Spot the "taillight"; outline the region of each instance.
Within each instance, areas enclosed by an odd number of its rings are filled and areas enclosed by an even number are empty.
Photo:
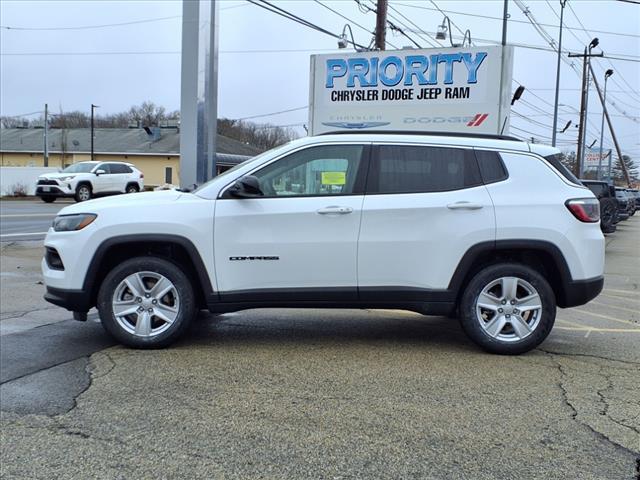
[[[565,204],[572,214],[579,220],[583,222],[590,223],[600,222],[600,208],[599,201],[594,198],[583,198],[581,199],[574,199],[568,200]]]

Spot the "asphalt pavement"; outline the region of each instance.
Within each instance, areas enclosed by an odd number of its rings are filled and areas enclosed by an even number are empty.
[[[594,301],[579,308],[559,310],[555,328],[541,347],[525,355],[508,357],[485,354],[468,341],[455,320],[390,310],[253,310],[222,315],[202,314],[187,336],[171,349],[142,351],[113,346],[93,314],[86,323],[71,321],[70,313],[42,302],[38,262],[42,254],[41,242],[3,243],[1,250],[2,268],[0,334],[0,472],[1,478],[418,478],[492,478],[633,479],[640,452],[640,218],[637,214],[607,238],[605,291]]]
[[[60,199],[53,203],[47,204],[39,200],[4,200],[0,201],[0,242],[7,242],[33,240],[43,240],[55,216],[63,207],[75,203],[71,200],[64,199]]]

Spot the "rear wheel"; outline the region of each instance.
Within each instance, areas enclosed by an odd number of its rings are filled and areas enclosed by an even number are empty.
[[[54,196],[41,196],[42,201],[46,203],[53,203],[56,199],[56,197]]]
[[[482,348],[492,353],[505,354],[518,354],[526,352],[536,347],[548,336],[555,322],[556,308],[555,296],[550,286],[541,274],[528,266],[512,263],[505,263],[488,267],[480,271],[468,284],[462,297],[460,312],[461,325],[469,337]]]
[[[134,184],[131,184],[126,187],[126,193],[130,194],[131,193],[135,193],[139,192],[139,188],[138,186]]]
[[[195,298],[193,288],[188,278],[178,266],[168,261],[154,257],[137,257],[126,261],[114,269],[107,275],[100,288],[97,305],[102,323],[106,330],[123,344],[138,348],[158,348],[166,346],[177,340],[185,331],[197,313]]]
[[[609,199],[603,199],[601,202],[601,227],[604,232],[610,232],[614,224],[616,208],[616,205]]]

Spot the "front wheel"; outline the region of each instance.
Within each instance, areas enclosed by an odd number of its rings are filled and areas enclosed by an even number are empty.
[[[92,193],[91,189],[88,185],[84,184],[82,184],[77,187],[75,197],[76,202],[80,202],[87,201],[91,199]]]
[[[538,346],[548,336],[555,322],[556,310],[556,302],[554,293],[549,284],[539,272],[527,266],[514,263],[504,263],[485,268],[475,275],[466,288],[462,297],[460,309],[460,319],[463,329],[474,342],[487,351],[500,354],[518,354],[526,352]]]
[[[99,290],[97,305],[102,323],[106,330],[121,343],[135,348],[158,348],[167,346],[177,340],[186,330],[197,313],[194,291],[191,283],[181,268],[169,261],[154,257],[136,257],[123,262],[109,273],[104,280]]]

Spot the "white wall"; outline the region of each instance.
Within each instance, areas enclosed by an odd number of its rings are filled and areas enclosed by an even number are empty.
[[[52,172],[57,172],[59,168],[51,167],[0,167],[0,196],[8,195],[12,194],[12,187],[17,184],[22,184],[26,186],[28,195],[35,195],[35,186],[39,175]]]

